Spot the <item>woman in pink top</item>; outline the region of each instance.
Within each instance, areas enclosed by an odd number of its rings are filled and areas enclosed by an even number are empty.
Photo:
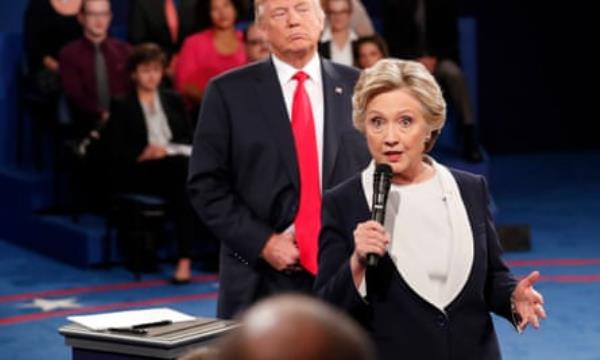
[[[236,18],[239,12],[239,8],[233,0],[210,0],[209,5],[210,17],[212,24],[211,28],[190,36],[185,40],[176,66],[175,77],[175,84],[177,89],[184,97],[189,105],[196,106],[200,104],[205,87],[211,78],[233,68],[237,67],[246,63],[246,57],[244,48],[242,32],[235,30],[235,24]]]

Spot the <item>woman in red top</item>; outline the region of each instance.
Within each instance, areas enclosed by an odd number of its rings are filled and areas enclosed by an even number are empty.
[[[238,4],[233,0],[211,0],[206,3],[210,5],[210,17],[212,24],[210,28],[190,36],[185,40],[176,66],[175,77],[175,84],[177,89],[185,98],[189,105],[196,106],[200,104],[205,87],[211,78],[228,70],[246,64],[246,57],[244,48],[242,32],[235,29],[235,22],[240,10]]]

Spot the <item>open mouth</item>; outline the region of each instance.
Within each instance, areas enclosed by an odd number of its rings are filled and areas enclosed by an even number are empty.
[[[404,152],[398,151],[387,151],[383,153],[385,154],[384,155],[388,161],[393,162],[397,161],[402,157],[403,153]]]

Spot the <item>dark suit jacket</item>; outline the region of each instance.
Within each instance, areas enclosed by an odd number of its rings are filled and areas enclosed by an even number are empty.
[[[425,55],[419,51],[418,40],[418,30],[415,20],[415,16],[417,0],[383,0],[382,9],[384,28],[383,35],[389,47],[391,57],[406,59],[413,59]],[[426,48],[428,55],[434,56],[440,59],[450,59],[458,63],[459,59],[458,46],[458,8],[455,0],[424,0],[426,9]]]
[[[353,232],[357,224],[370,219],[370,212],[363,192],[360,173],[325,194],[323,202],[323,219],[319,250],[319,272],[314,286],[320,297],[340,307],[352,315],[370,332],[376,345],[379,359],[407,359],[492,360],[501,358],[495,333],[489,311],[493,312],[506,318],[511,319],[510,298],[516,282],[499,256],[501,251],[487,205],[488,194],[485,182],[482,177],[452,169],[466,208],[474,239],[474,258],[468,281],[457,297],[446,307],[445,314],[416,294],[401,277],[388,254],[382,257],[377,267],[367,271],[368,302],[362,299],[356,289],[350,270],[349,259],[354,250]]]
[[[138,44],[144,42],[153,42],[158,44],[169,56],[178,52],[183,42],[188,35],[200,31],[211,24],[202,23],[200,16],[199,0],[181,0],[181,4],[178,8],[179,30],[177,42],[173,43],[167,24],[164,9],[164,0],[135,0],[132,5],[130,12],[129,39],[134,44]]]
[[[188,184],[193,205],[204,222],[221,242],[219,317],[229,318],[261,297],[267,295],[263,289],[281,281],[284,275],[275,271],[259,257],[267,239],[274,233],[282,232],[293,223],[298,208],[299,192],[299,179],[293,135],[281,88],[271,58],[230,72],[215,79],[207,87],[195,135]],[[364,139],[353,127],[351,120],[351,96],[358,74],[356,70],[322,60],[324,104],[324,141],[322,175],[324,189],[328,188],[342,181],[366,166],[369,158]]]
[[[112,163],[117,165],[122,171],[135,165],[137,158],[148,144],[148,135],[144,113],[136,92],[132,91],[127,96],[113,100],[111,107],[111,117],[107,126],[106,133]],[[159,95],[163,109],[167,117],[169,127],[172,132],[172,143],[191,144],[191,132],[190,125],[182,99],[176,92],[165,90],[160,90]]]

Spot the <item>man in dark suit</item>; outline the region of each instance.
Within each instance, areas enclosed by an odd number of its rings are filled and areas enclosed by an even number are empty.
[[[363,137],[353,128],[351,120],[351,97],[358,74],[356,70],[319,59],[316,49],[324,17],[317,0],[258,0],[255,7],[257,23],[266,33],[272,52],[271,58],[228,73],[213,80],[207,88],[195,135],[189,172],[188,185],[193,205],[204,222],[221,242],[220,290],[218,317],[230,318],[259,299],[273,294],[288,291],[310,292],[316,270],[316,250],[320,219],[321,191],[340,182],[366,166],[369,157]]]
[[[167,54],[169,58],[178,52],[183,42],[187,36],[200,30],[210,25],[200,19],[198,0],[135,0],[130,11],[130,17],[129,36],[130,40],[133,44],[137,44],[145,42],[153,42],[158,44]]]

